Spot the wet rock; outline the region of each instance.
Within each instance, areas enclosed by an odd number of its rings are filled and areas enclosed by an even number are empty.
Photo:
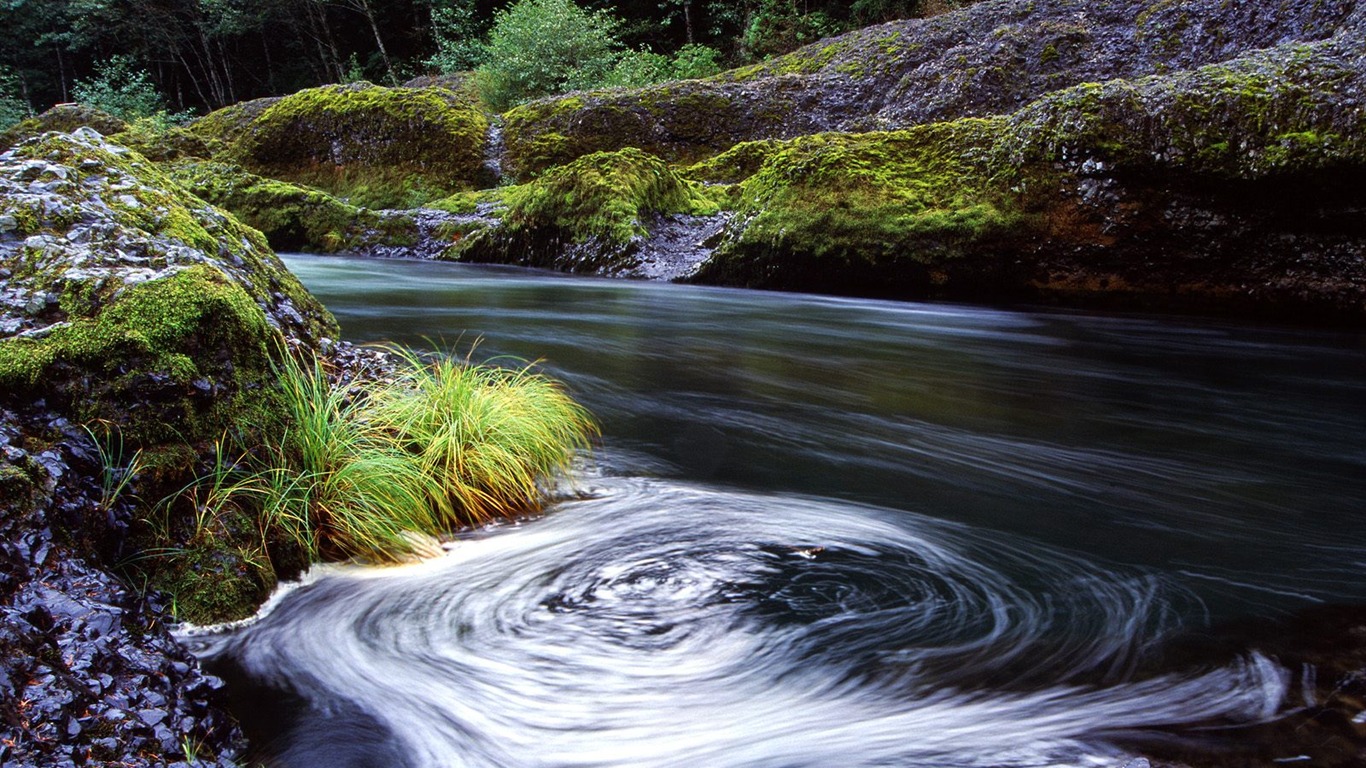
[[[286,338],[304,348],[338,332],[331,316],[297,283],[256,233],[190,195],[137,155],[83,128],[73,134],[47,133],[0,155],[0,214],[14,225],[0,240],[0,257],[8,270],[0,295],[0,608],[0,762],[5,765],[182,764],[192,746],[204,765],[230,765],[241,737],[220,702],[220,682],[205,675],[168,633],[169,603],[155,590],[175,559],[158,559],[133,589],[115,564],[153,563],[153,553],[180,551],[185,542],[177,536],[194,525],[167,511],[164,532],[146,525],[148,510],[132,504],[138,494],[160,499],[201,472],[199,455],[228,429],[250,428],[243,418],[269,419],[272,364]],[[248,567],[225,536],[222,558],[234,568]],[[134,461],[155,461],[156,472],[134,473]]]

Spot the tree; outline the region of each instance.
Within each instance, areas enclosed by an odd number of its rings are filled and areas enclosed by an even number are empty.
[[[500,110],[537,97],[593,86],[603,82],[616,65],[622,47],[616,36],[620,21],[605,12],[588,12],[570,0],[521,0],[496,15],[487,45],[486,61],[477,70],[481,94],[487,103]]]
[[[79,81],[73,86],[73,94],[79,103],[96,108],[127,121],[166,114],[164,99],[152,83],[146,70],[135,69],[136,63],[129,56],[114,56],[97,68],[97,73],[92,79]]]
[[[8,67],[0,66],[0,132],[5,130],[29,116],[31,112],[28,102],[20,95],[21,88],[19,79]]]

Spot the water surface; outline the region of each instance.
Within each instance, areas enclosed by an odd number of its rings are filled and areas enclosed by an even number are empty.
[[[289,257],[289,265],[337,316],[348,339],[453,349],[476,358],[537,358],[601,419],[604,438],[579,483],[580,496],[538,519],[466,537],[443,559],[411,568],[330,572],[286,596],[252,628],[204,639],[201,651],[231,660],[259,685],[290,693],[292,726],[274,734],[280,763],[541,766],[1107,765],[1124,758],[1114,734],[1262,720],[1281,707],[1291,673],[1254,653],[1183,670],[1152,666],[1168,639],[1230,619],[1284,615],[1314,604],[1366,602],[1366,348],[1360,335],[1187,321],[885,302],[567,277],[520,270],[415,262]]]

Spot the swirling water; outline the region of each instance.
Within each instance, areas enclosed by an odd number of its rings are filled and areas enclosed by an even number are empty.
[[[1195,667],[1153,666],[1168,639],[1227,619],[1284,614],[1320,602],[1366,602],[1366,375],[1366,351],[1361,336],[1201,323],[894,303],[598,280],[456,265],[291,257],[290,264],[335,313],[349,338],[474,348],[475,357],[540,357],[603,421],[604,440],[570,496],[542,517],[463,535],[443,558],[404,568],[324,568],[274,601],[253,624],[191,637],[199,653],[234,673],[247,720],[267,721],[264,749],[280,765],[543,766],[903,766],[1122,765],[1124,736],[1157,728],[1257,722],[1282,707],[1292,672],[1252,652]]]

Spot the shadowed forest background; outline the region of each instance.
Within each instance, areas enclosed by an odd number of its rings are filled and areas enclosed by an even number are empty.
[[[0,43],[0,124],[9,124],[58,102],[142,99],[133,112],[200,113],[256,97],[279,95],[327,83],[365,80],[394,85],[416,76],[481,69],[489,77],[501,66],[539,68],[548,88],[637,85],[681,77],[706,75],[722,67],[750,63],[859,26],[943,11],[967,3],[962,0],[741,0],[660,0],[648,3],[554,0],[193,0],[0,0],[0,22],[7,31]],[[480,84],[495,102],[513,102],[543,94],[522,89],[499,95],[497,82]],[[502,24],[505,34],[489,36]]]

